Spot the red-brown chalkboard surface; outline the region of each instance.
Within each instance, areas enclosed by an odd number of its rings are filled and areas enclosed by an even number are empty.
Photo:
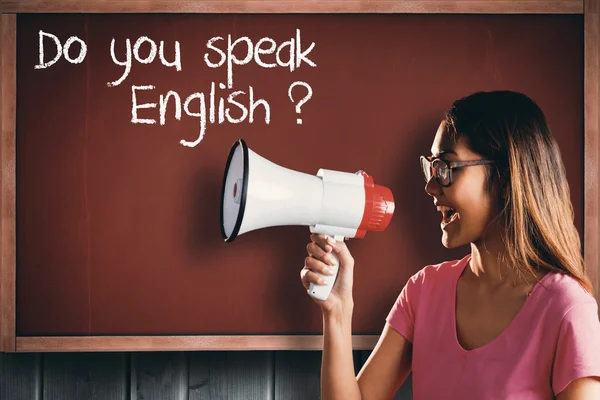
[[[393,303],[408,278],[425,265],[463,256],[469,248],[446,250],[440,243],[439,214],[424,191],[418,156],[428,153],[443,112],[456,99],[478,90],[511,89],[529,94],[545,111],[562,152],[567,171],[578,230],[583,233],[583,19],[581,15],[371,15],[83,14],[24,14],[17,17],[16,208],[16,336],[141,335],[288,335],[321,333],[321,313],[302,287],[299,278],[309,237],[309,227],[277,227],[250,232],[227,244],[221,239],[218,205],[228,149],[241,137],[253,151],[282,166],[314,175],[321,168],[352,172],[363,169],[379,184],[392,188],[397,209],[388,230],[347,242],[356,260],[353,334],[378,334]],[[249,43],[265,52],[228,68],[227,46],[237,42],[232,55],[244,61]],[[297,108],[307,88],[295,87],[290,98],[287,91],[296,80],[307,83],[313,96]],[[171,92],[162,121],[159,103]],[[125,66],[129,47],[131,67]],[[40,36],[44,53],[40,61]],[[282,51],[269,54],[271,46]]]

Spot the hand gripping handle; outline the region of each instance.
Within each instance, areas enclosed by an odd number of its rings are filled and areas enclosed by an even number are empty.
[[[325,279],[326,283],[325,285],[316,285],[311,282],[308,290],[308,294],[312,297],[319,300],[324,301],[327,299],[330,293],[337,278],[339,269],[339,260],[337,256],[334,252],[329,253],[334,260],[334,265],[330,266],[334,271],[334,275],[321,276]],[[344,241],[344,236],[330,236],[336,241]]]

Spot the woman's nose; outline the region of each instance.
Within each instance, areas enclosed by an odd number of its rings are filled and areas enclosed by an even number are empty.
[[[441,193],[442,188],[434,177],[432,176],[427,182],[425,186],[425,189],[426,193],[433,197],[433,196],[438,195]]]

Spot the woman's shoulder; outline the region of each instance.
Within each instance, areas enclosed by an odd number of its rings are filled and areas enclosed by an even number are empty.
[[[559,315],[562,315],[577,305],[586,304],[597,306],[596,300],[592,294],[586,291],[583,287],[573,276],[559,272],[548,272],[540,281],[536,286],[534,290],[539,292],[538,298],[540,302],[550,308]]]
[[[456,274],[460,274],[467,264],[472,254],[468,254],[463,257],[458,259],[445,261],[435,264],[428,264],[412,276],[411,279],[418,280],[424,282],[428,280],[446,279],[449,276]]]
[[[434,285],[437,283],[441,282],[445,284],[451,284],[452,280],[451,277],[457,277],[461,274],[471,256],[472,255],[468,254],[459,259],[448,260],[440,262],[436,264],[428,264],[414,274],[409,280],[412,284],[421,285]]]

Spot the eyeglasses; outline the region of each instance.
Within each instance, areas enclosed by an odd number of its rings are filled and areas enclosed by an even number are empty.
[[[432,175],[440,185],[444,187],[449,187],[452,183],[452,170],[457,168],[485,164],[494,164],[493,160],[479,160],[455,162],[449,162],[442,159],[422,156],[420,158],[421,168],[426,182],[430,181]]]

